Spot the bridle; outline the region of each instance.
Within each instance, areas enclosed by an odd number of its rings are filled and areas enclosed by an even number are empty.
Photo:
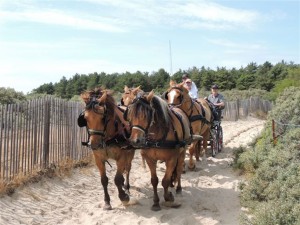
[[[169,91],[166,92],[164,97],[167,101],[168,99],[168,95],[170,91],[175,89],[179,91],[180,93],[180,102],[178,104],[172,103],[168,103],[168,105],[174,107],[174,106],[178,106],[182,105],[184,99],[183,96],[183,90],[181,88],[174,86],[175,87],[171,87],[169,90]]]
[[[91,99],[91,101],[87,103],[85,109],[80,115],[78,119],[78,125],[81,127],[86,126],[87,131],[88,135],[88,141],[86,142],[82,142],[82,144],[88,146],[89,144],[90,137],[93,135],[97,135],[102,137],[99,146],[100,147],[104,148],[105,147],[105,143],[104,138],[106,135],[106,130],[109,120],[107,116],[107,108],[106,104],[101,104],[96,100],[97,98],[97,96],[93,96]],[[91,129],[87,126],[87,122],[85,118],[84,119],[84,115],[87,110],[93,110],[93,112],[103,117],[102,119],[104,123],[104,127],[103,130],[99,130]],[[101,112],[95,108],[98,106],[100,106],[104,108],[103,112]]]
[[[181,88],[174,86],[175,87],[171,87],[165,94],[165,99],[168,100],[168,94],[170,91],[176,89],[174,90],[179,90],[180,92],[180,102],[178,104],[172,103],[168,103],[168,104],[170,108],[175,107],[179,107],[185,102],[184,99],[183,90]],[[190,118],[193,112],[193,107],[194,103],[191,97],[190,100],[191,102],[190,107],[188,110],[189,111],[191,111],[190,115],[186,115],[189,117],[187,118]]]

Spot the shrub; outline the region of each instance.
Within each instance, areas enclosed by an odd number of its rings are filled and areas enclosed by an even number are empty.
[[[252,175],[246,185],[244,185],[241,194],[241,199],[242,205],[250,208],[251,217],[243,217],[242,224],[251,224],[255,225],[270,224],[288,225],[300,223],[300,135],[300,88],[291,87],[285,90],[277,100],[275,106],[269,115],[265,129],[262,134],[253,147],[236,155],[235,163],[243,172]],[[272,118],[279,123],[287,125],[281,125],[281,132],[277,144],[274,146],[272,138],[271,123]]]

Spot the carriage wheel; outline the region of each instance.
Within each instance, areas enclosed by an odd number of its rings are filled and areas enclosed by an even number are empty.
[[[219,129],[218,139],[219,143],[218,141],[218,152],[221,152],[223,149],[223,131],[221,126],[219,126],[218,131]]]

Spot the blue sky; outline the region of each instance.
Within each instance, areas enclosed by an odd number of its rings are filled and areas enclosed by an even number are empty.
[[[0,87],[11,87],[18,91],[28,92],[44,83],[57,82],[64,76],[70,79],[75,73],[84,74],[96,72],[112,73],[117,72],[150,72],[157,71],[162,68],[171,73],[169,42],[171,43],[172,57],[172,73],[180,69],[186,70],[194,66],[199,68],[203,66],[214,69],[218,66],[228,68],[245,66],[252,61],[261,64],[268,61],[274,64],[283,60],[300,64],[300,0],[294,0],[178,0],[163,1],[153,0],[82,0],[78,1],[64,0],[0,0]]]

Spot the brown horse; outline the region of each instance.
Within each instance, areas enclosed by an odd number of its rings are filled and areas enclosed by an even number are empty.
[[[142,92],[143,92],[140,88],[140,86],[139,86],[135,88],[130,88],[125,85],[124,89],[124,93],[122,94],[121,105],[123,107],[126,109],[133,101],[136,97],[137,93]]]
[[[188,90],[184,87],[184,83],[177,84],[173,81],[170,81],[170,87],[165,94],[165,98],[167,101],[169,106],[182,109],[188,117],[191,123],[192,134],[200,135],[204,137],[202,141],[203,145],[203,150],[202,154],[205,154],[207,150],[207,143],[209,139],[210,135],[211,122],[212,118],[212,113],[208,104],[206,100],[200,98],[196,101],[192,99],[189,95]],[[192,142],[189,148],[190,157],[188,166],[190,170],[195,169],[195,163],[193,159],[193,155],[195,155],[197,161],[199,161],[199,157],[201,153],[201,141],[196,140]]]
[[[113,97],[108,91],[98,88],[94,90],[82,93],[81,97],[84,101],[86,105],[84,112],[81,115],[78,120],[79,126],[87,126],[87,130],[89,135],[89,144],[92,149],[96,164],[100,172],[101,181],[104,191],[104,200],[105,204],[103,208],[106,210],[112,209],[110,202],[110,197],[108,193],[108,178],[106,174],[106,163],[108,159],[113,159],[116,161],[117,169],[114,181],[118,189],[120,199],[124,204],[128,203],[130,199],[128,194],[130,186],[129,183],[129,174],[131,167],[131,163],[134,156],[134,149],[127,140],[124,133],[124,126],[119,118],[120,112]],[[124,182],[123,173],[126,173],[126,181]]]
[[[151,91],[149,94],[138,94],[131,104],[128,106],[127,110],[124,114],[124,118],[130,123],[132,129],[130,139],[132,145],[137,148],[141,148],[141,154],[145,159],[150,169],[151,175],[151,181],[154,193],[152,210],[156,211],[160,209],[159,199],[157,191],[158,179],[156,172],[157,161],[161,160],[165,162],[166,168],[165,174],[162,180],[162,185],[164,189],[164,198],[168,206],[173,207],[177,207],[181,205],[174,202],[174,196],[168,190],[173,181],[173,177],[177,182],[176,192],[181,194],[181,177],[185,154],[185,147],[190,143],[191,139],[188,119],[184,112],[180,109],[170,110],[166,102]]]
[[[129,88],[129,87],[125,85],[124,89],[124,93],[122,94],[121,103],[121,109],[126,110],[129,105],[132,104],[133,101],[136,97],[138,93],[143,93],[143,92],[140,88],[140,86],[139,86],[135,88]],[[142,155],[142,165],[144,169],[146,169],[145,160]]]

